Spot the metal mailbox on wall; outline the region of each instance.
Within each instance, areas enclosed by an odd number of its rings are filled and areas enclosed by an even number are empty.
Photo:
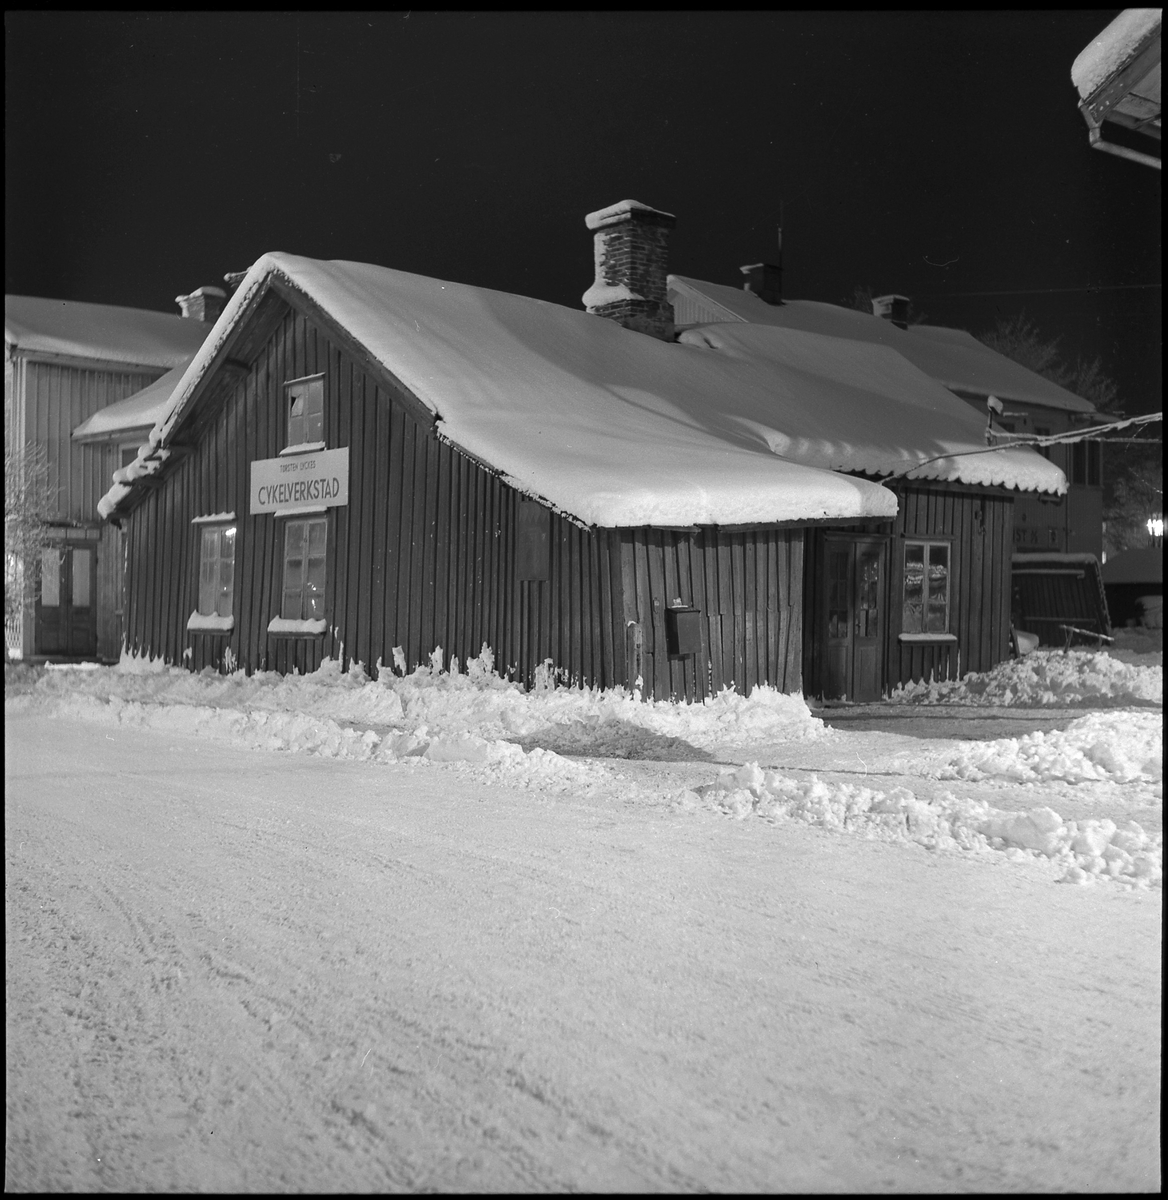
[[[701,613],[698,608],[687,606],[673,606],[665,610],[665,619],[667,650],[668,655],[677,657],[700,654],[701,649]]]

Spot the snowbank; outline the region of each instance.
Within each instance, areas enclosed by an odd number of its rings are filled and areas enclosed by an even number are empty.
[[[1072,882],[1105,877],[1145,887],[1160,881],[1163,840],[1134,824],[1092,819],[1065,821],[1048,807],[1013,813],[948,793],[927,801],[905,786],[883,792],[843,782],[787,778],[752,764],[679,796],[663,775],[648,789],[618,775],[612,759],[708,759],[727,748],[822,741],[827,762],[840,758],[835,744],[848,737],[813,716],[803,698],[757,687],[748,698],[728,691],[697,705],[644,701],[634,693],[557,686],[550,672],[531,693],[496,674],[492,652],[485,646],[477,658],[445,667],[441,648],[409,676],[381,666],[374,681],[358,663],[346,671],[333,659],[309,676],[198,673],[127,655],[116,668],[14,672],[6,678],[6,711],[40,706],[62,717],[213,737],[240,746],[364,761],[438,764],[511,786],[588,795],[600,790],[681,808],[705,807],[734,816],[796,817],[822,826],[908,841],[938,849],[1003,850],[1053,859]],[[1145,791],[1162,792],[1162,724],[1159,712],[1091,712],[1062,731],[913,753],[894,765],[906,779],[972,781],[999,780],[1009,784],[1138,785]]]
[[[1163,718],[1159,712],[1128,711],[1117,713],[1093,712],[1072,722],[1064,731],[1041,732],[987,742],[970,742],[936,756],[919,756],[917,766],[921,775],[934,778],[979,780],[995,778],[1024,783],[1039,783],[1058,780],[1077,784],[1095,781],[1120,783],[1149,782],[1163,784]]]
[[[751,763],[731,772],[724,772],[714,783],[687,794],[682,803],[688,807],[705,803],[737,819],[753,815],[772,821],[796,819],[831,830],[851,832],[874,838],[918,844],[932,850],[1005,851],[1010,858],[1048,858],[1062,870],[1061,882],[1084,884],[1106,879],[1137,887],[1162,886],[1162,835],[1149,835],[1134,821],[1118,827],[1111,820],[1066,821],[1049,807],[1037,807],[1026,812],[1008,812],[946,792],[937,800],[924,802],[903,786],[884,792],[862,786],[787,778]]]
[[[1004,661],[988,673],[971,673],[956,681],[923,681],[898,687],[889,698],[892,703],[1015,706],[1059,705],[1128,706],[1135,704],[1163,704],[1162,654],[1073,650],[1069,652],[1037,650],[1018,659]]]

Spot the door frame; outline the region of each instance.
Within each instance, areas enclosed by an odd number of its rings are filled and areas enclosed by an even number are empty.
[[[46,608],[42,603],[44,588],[43,576],[38,582],[33,605],[33,653],[38,656],[97,657],[97,563],[98,543],[92,539],[57,537],[45,544],[44,551],[54,551],[59,555],[58,598],[56,609],[56,636],[52,648],[48,647]],[[79,551],[89,554],[88,581],[88,605],[75,607],[73,603],[75,555]],[[79,621],[81,612],[86,615]]]
[[[885,690],[890,587],[889,575],[891,534],[868,532],[825,532],[821,535],[817,585],[814,589],[816,608],[812,628],[819,644],[818,663],[814,691],[825,699],[840,699],[862,703],[881,699]],[[879,568],[876,584],[876,630],[863,635],[863,646],[857,646],[861,609],[857,571],[860,549],[865,546],[877,547]],[[833,555],[847,549],[846,598],[846,637],[833,639],[831,635],[832,567]]]

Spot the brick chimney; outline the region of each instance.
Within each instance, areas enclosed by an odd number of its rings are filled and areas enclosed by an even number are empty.
[[[182,317],[212,324],[216,321],[226,306],[227,294],[222,288],[211,286],[200,287],[190,294],[177,296],[174,301],[179,305]]]
[[[765,263],[741,266],[740,270],[745,277],[743,284],[744,290],[751,292],[770,305],[782,305],[782,266]]]
[[[626,328],[667,341],[674,340],[674,311],[667,298],[668,234],[677,222],[674,216],[630,199],[586,215],[586,226],[594,232],[595,281],[582,298],[589,313],[613,319]]]
[[[888,320],[901,329],[908,329],[908,312],[910,301],[908,297],[897,294],[888,294],[872,298],[872,307],[874,315]]]

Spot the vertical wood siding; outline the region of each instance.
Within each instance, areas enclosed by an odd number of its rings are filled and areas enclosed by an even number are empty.
[[[631,631],[628,676],[631,683],[641,676],[643,693],[659,699],[673,697],[698,701],[727,687],[746,693],[760,683],[788,692],[801,690],[803,529],[762,529],[734,532],[708,527],[691,532],[642,529],[620,531],[621,583],[626,630]],[[702,654],[671,658],[667,650],[665,610],[676,600],[701,611]],[[639,654],[635,645],[639,626]]]
[[[549,658],[561,678],[606,687],[625,679],[620,593],[609,577],[615,563],[619,575],[619,542],[608,531],[587,531],[552,513],[550,578],[539,582],[519,582],[514,571],[518,492],[417,423],[391,393],[357,366],[304,316],[292,310],[260,350],[249,370],[200,421],[192,450],[129,515],[128,626],[131,649],[196,669],[224,666],[226,650],[244,670],[313,671],[325,655],[366,665],[392,664],[394,647],[401,647],[410,668],[428,661],[436,646],[463,663],[489,644],[498,667],[529,683],[539,665]],[[326,604],[329,631],[321,638],[271,637],[266,628],[280,606],[283,520],[249,513],[249,462],[277,456],[285,441],[280,413],[283,381],[317,373],[326,374],[325,438],[330,448],[350,448],[349,505],[329,510]],[[188,633],[185,621],[197,605],[197,530],[192,517],[233,510],[238,528],[233,630],[229,636]]]

